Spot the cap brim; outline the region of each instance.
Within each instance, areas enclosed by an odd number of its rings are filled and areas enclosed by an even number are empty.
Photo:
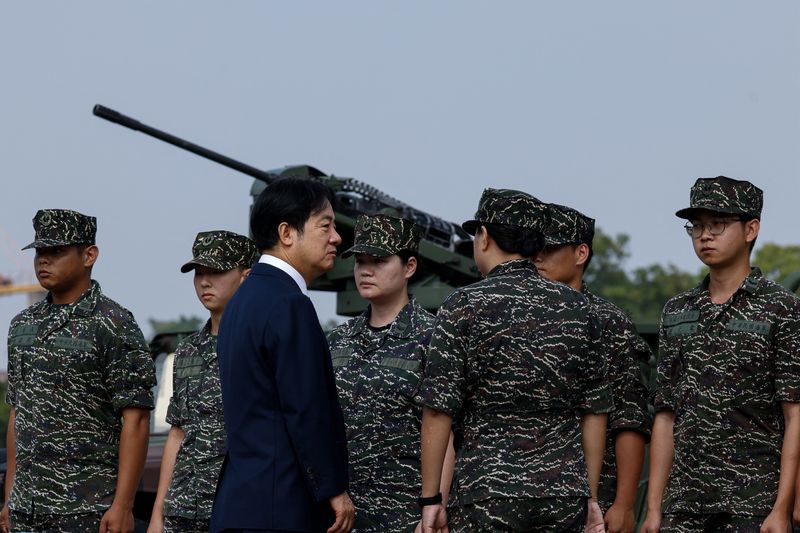
[[[52,239],[40,239],[34,241],[28,245],[22,248],[21,250],[25,250],[35,248],[43,248],[61,246],[67,246],[79,244],[91,244],[81,241],[68,241]]]
[[[749,214],[737,209],[714,208],[708,207],[692,207],[679,210],[675,214],[677,217],[688,220],[694,217],[698,211],[704,211],[729,215],[737,215],[752,216]]]
[[[477,220],[468,220],[461,224],[461,228],[469,234],[474,236],[477,229],[481,222]]]
[[[227,271],[244,265],[241,265],[234,261],[205,257],[196,257],[183,265],[180,269],[182,273],[186,273],[192,270],[197,266],[203,266],[222,271]]]
[[[355,245],[340,254],[341,258],[347,258],[356,254],[363,254],[378,257],[384,257],[396,254],[400,251],[393,251],[375,246],[365,245]]]

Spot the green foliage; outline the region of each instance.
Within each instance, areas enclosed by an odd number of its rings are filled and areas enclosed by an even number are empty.
[[[657,264],[636,268],[631,272],[625,271],[624,264],[630,255],[629,248],[630,238],[627,234],[608,235],[597,228],[593,247],[594,255],[585,276],[585,280],[593,292],[617,304],[632,316],[636,322],[659,322],[663,306],[669,298],[695,285],[702,279],[701,275],[684,271],[672,264],[663,265]]]
[[[773,243],[765,243],[756,250],[753,259],[753,264],[760,267],[765,276],[776,281],[780,282],[786,279],[789,275],[800,271],[800,245],[789,245],[783,246]]]
[[[195,331],[200,329],[205,322],[205,320],[196,316],[187,317],[181,314],[177,320],[157,320],[150,317],[149,322],[154,336],[160,333],[168,333],[180,331]]]

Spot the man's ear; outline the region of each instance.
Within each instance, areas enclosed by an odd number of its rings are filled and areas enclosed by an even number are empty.
[[[287,222],[283,222],[278,225],[277,231],[278,239],[284,247],[289,247],[295,243],[296,237],[296,230],[290,226]]]
[[[583,266],[586,262],[588,260],[590,251],[589,247],[586,243],[582,243],[577,245],[575,249],[575,256],[576,266]]]
[[[406,279],[410,279],[416,271],[418,265],[417,258],[411,255],[405,265],[405,271],[404,276]]]
[[[88,245],[83,251],[83,266],[86,268],[91,268],[95,263],[98,258],[99,254],[99,248],[95,245]]]
[[[242,271],[240,281],[240,283],[244,281],[249,275],[252,269],[250,268],[244,268]]]
[[[746,242],[750,243],[754,241],[758,236],[760,229],[760,219],[753,219],[745,222],[745,234]]]
[[[489,242],[491,238],[485,226],[480,226],[476,235],[477,238],[478,233],[481,237],[481,242],[479,243],[479,247],[481,251],[486,252],[489,248],[490,242]]]

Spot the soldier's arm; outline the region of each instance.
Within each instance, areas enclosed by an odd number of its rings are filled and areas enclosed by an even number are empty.
[[[444,460],[442,472],[441,476],[440,491],[443,497],[443,503],[446,507],[448,501],[448,497],[450,492],[454,470],[456,457],[454,447],[454,436],[451,430]]]
[[[443,412],[424,407],[421,432],[421,445],[422,497],[432,497],[439,493],[441,486],[443,466],[451,433],[452,423],[452,417]],[[422,508],[422,525],[421,532],[426,533],[436,531],[447,524],[443,505],[429,505]]]
[[[591,494],[593,499],[597,499],[598,493],[599,480],[601,472],[605,448],[607,413],[587,413],[581,416],[581,442],[587,468],[588,478]]]
[[[163,449],[162,459],[160,467],[158,488],[152,512],[148,533],[161,533],[163,530],[163,513],[164,501],[171,481],[178,452],[185,434],[181,428],[173,425],[170,430]]]
[[[774,526],[774,531],[786,531],[788,528],[794,502],[794,493],[800,454],[800,403],[782,402],[782,406],[785,423],[784,435],[781,453],[779,485],[778,494],[771,513],[763,523],[762,530],[767,531],[772,531]]]
[[[0,518],[0,530],[4,533],[8,533],[8,520],[9,516],[8,501],[10,496],[15,470],[16,458],[14,425],[15,415],[15,408],[12,407],[9,414],[9,418],[6,441],[7,462],[6,467],[6,473],[4,485],[4,504]]]
[[[642,531],[646,533],[651,532],[657,532],[660,528],[663,498],[674,456],[674,438],[673,434],[675,415],[673,411],[661,411],[656,414],[653,426],[650,449],[649,476],[647,495],[647,517]]]
[[[101,532],[104,526],[113,531],[127,531],[128,524],[133,527],[133,517],[132,512],[135,494],[142,472],[146,456],[149,434],[149,421],[150,413],[148,409],[129,407],[122,410],[123,427],[120,435],[118,475],[115,495],[112,505],[102,518],[101,525]]]

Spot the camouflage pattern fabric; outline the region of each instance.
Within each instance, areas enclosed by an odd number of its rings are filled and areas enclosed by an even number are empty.
[[[418,252],[422,231],[420,227],[411,221],[402,218],[385,215],[360,215],[357,220],[354,232],[354,245],[340,255],[345,258],[355,254],[366,254],[378,257],[390,256],[404,250],[412,252]]]
[[[210,530],[210,519],[204,520],[198,520],[180,517],[165,516],[163,533],[208,533]]]
[[[473,219],[463,223],[462,228],[467,232],[473,235],[481,223],[487,223],[513,226],[538,231],[543,233],[549,224],[550,216],[547,205],[527,193],[515,190],[486,188],[483,192],[479,202],[478,209]]]
[[[226,439],[216,346],[217,338],[210,334],[210,320],[202,329],[183,340],[177,347],[173,368],[173,392],[166,418],[167,422],[182,429],[185,435],[177,455],[172,478],[164,504],[164,515],[194,519],[210,519],[216,487],[225,453]]]
[[[699,178],[692,187],[690,193],[690,207],[677,211],[676,216],[687,219],[693,217],[696,210],[703,209],[725,214],[744,215],[760,219],[763,203],[763,191],[748,181],[737,180],[723,176],[712,178]]]
[[[503,532],[534,533],[582,533],[586,522],[587,502],[586,498],[495,498],[454,508],[450,520],[452,533]]]
[[[10,510],[29,514],[84,514],[104,510],[112,504],[116,486],[120,432],[122,428],[121,411],[129,407],[153,409],[152,387],[156,384],[154,365],[142,334],[131,313],[103,295],[96,281],[73,305],[53,305],[49,298],[33,305],[12,319],[8,339],[8,379],[7,402],[15,407],[16,471],[9,501]]]
[[[675,412],[674,439],[675,453],[664,502],[664,513],[731,513],[744,515],[765,516],[770,512],[777,494],[784,425],[781,402],[800,402],[800,300],[780,285],[764,278],[759,269],[754,268],[738,290],[725,305],[712,303],[708,289],[708,277],[698,286],[669,300],[664,309],[660,331],[660,350],[654,399],[655,410]]]
[[[37,211],[33,219],[33,224],[35,232],[35,240],[22,249],[60,246],[76,244],[95,244],[96,230],[96,217],[84,215],[75,211],[60,209],[46,209]]]
[[[69,514],[65,515],[55,514],[35,516],[28,514],[12,511],[10,518],[10,529],[11,533],[34,531],[38,533],[93,533],[99,531],[103,513]]]
[[[616,498],[617,471],[615,448],[615,437],[622,431],[637,431],[649,439],[652,422],[648,407],[648,392],[645,378],[642,374],[640,363],[648,363],[651,353],[649,346],[639,335],[631,320],[619,307],[592,293],[584,285],[582,293],[588,298],[593,313],[599,322],[602,330],[601,339],[602,352],[607,355],[609,381],[611,394],[614,399],[614,409],[608,414],[607,439],[597,501],[604,512],[610,508]]]
[[[193,259],[181,267],[181,272],[186,273],[193,269],[198,265],[212,268],[216,270],[225,271],[240,267],[249,268],[258,260],[259,254],[255,242],[247,237],[232,232],[219,230],[198,233],[192,247]]]
[[[335,329],[328,335],[339,400],[344,416],[348,443],[350,492],[357,510],[354,532],[404,533],[413,531],[420,518],[420,510],[416,503],[421,485],[420,454],[421,408],[412,400],[425,363],[424,348],[429,340],[435,318],[412,298],[388,328],[374,330],[369,327],[369,310]]]
[[[763,516],[749,516],[733,515],[725,513],[710,514],[699,514],[677,513],[675,514],[664,514],[662,520],[661,533],[760,533]]]
[[[551,246],[557,246],[569,244],[580,244],[585,243],[591,247],[593,241],[595,230],[595,220],[582,214],[578,211],[566,206],[552,203],[548,205],[551,217],[550,222],[545,232],[545,237],[546,245]]]
[[[544,498],[555,497],[582,498],[590,495],[581,443],[580,418],[583,413],[605,413],[613,408],[606,376],[606,361],[598,352],[599,328],[590,316],[588,302],[583,295],[565,285],[542,278],[528,259],[519,259],[499,264],[481,281],[457,290],[448,297],[439,310],[428,351],[428,360],[416,401],[453,417],[457,456],[454,484],[459,506],[492,498]]]

